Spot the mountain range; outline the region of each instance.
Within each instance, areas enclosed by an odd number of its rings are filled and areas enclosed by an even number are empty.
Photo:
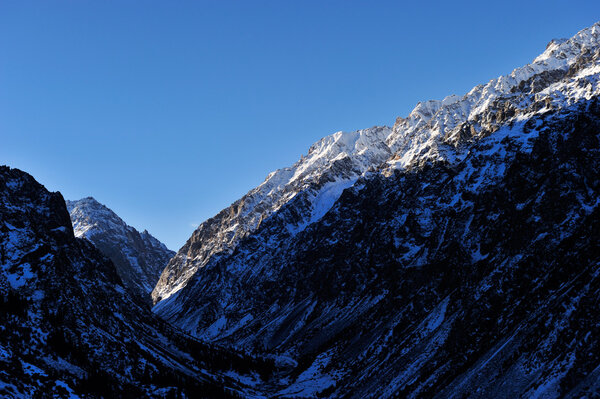
[[[301,365],[302,372],[282,386],[281,397],[324,395],[335,397],[505,397],[580,394],[582,378],[600,365],[593,353],[598,353],[591,307],[573,306],[597,299],[595,236],[598,199],[598,104],[600,68],[600,25],[596,24],[567,40],[553,40],[532,63],[476,87],[464,95],[419,103],[407,118],[398,118],[392,128],[380,127],[329,136],[314,144],[298,163],[270,174],[264,183],[202,225],[170,261],[153,292],[156,314],[199,338],[259,353],[275,353]]]
[[[273,362],[228,350],[196,340],[163,321],[152,313],[146,303],[128,290],[112,261],[106,257],[88,240],[75,237],[67,207],[60,193],[50,193],[29,175],[19,170],[1,166],[0,171],[0,295],[0,396],[5,398],[88,397],[244,397],[251,390],[230,377],[231,373],[238,373],[251,381],[254,372],[271,373],[274,369]]]
[[[600,396],[600,241],[600,22],[567,39],[554,40],[530,63],[461,95],[419,103],[406,118],[397,118],[393,125],[336,133],[315,143],[297,163],[269,174],[263,183],[201,225],[176,254],[146,232],[140,233],[92,198],[65,203],[59,193],[50,193],[26,173],[5,167],[0,168],[0,205],[2,321],[0,339],[0,394],[11,398],[44,395],[183,397],[370,398],[576,398]]]

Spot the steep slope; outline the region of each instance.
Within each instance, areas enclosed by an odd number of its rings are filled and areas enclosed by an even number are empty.
[[[104,255],[111,259],[115,266],[118,274],[126,288],[139,297],[149,301],[151,292],[156,284],[161,273],[175,252],[170,250],[162,243],[145,230],[141,233],[127,224],[111,210],[91,197],[75,201],[65,201],[72,221],[75,236],[85,238],[92,242]]]
[[[555,41],[531,64],[474,89],[465,96],[419,104],[406,120],[400,118],[384,140],[389,156],[383,161],[365,162],[362,174],[334,199],[318,219],[308,219],[314,202],[294,194],[226,251],[202,252],[203,245],[224,232],[213,224],[214,231],[178,253],[178,268],[201,260],[174,290],[154,308],[159,315],[197,336],[257,351],[273,352],[298,362],[295,372],[279,390],[280,397],[311,397],[318,395],[336,397],[580,397],[600,389],[598,319],[594,309],[600,298],[598,231],[600,194],[600,106],[600,27],[599,23],[567,40]],[[219,220],[234,213],[230,207]]]
[[[65,203],[60,193],[51,193],[24,172],[0,165],[0,396],[5,398],[58,397],[164,397],[168,395],[179,397],[236,397],[243,387],[228,376],[270,369],[267,363],[203,344],[181,333],[159,319],[126,292],[112,262],[106,258],[88,241],[75,238]]]

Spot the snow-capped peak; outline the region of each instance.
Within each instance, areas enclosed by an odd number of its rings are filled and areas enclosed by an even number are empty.
[[[568,40],[569,39],[563,38],[559,39],[552,39],[548,44],[544,52],[537,57],[533,60],[533,63],[536,63],[541,62],[548,59],[553,56],[554,53],[558,50],[559,46]]]

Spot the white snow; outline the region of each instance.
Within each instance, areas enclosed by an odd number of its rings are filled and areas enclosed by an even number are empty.
[[[55,386],[63,389],[66,390],[67,394],[67,398],[72,399],[78,399],[81,397],[77,395],[76,395],[73,390],[69,385],[64,382],[60,380],[56,380],[55,382]]]
[[[533,95],[521,98],[513,91],[521,82],[541,73],[551,71],[564,71],[577,61],[585,48],[597,48],[600,41],[600,25],[596,24],[583,30],[570,39],[553,41],[543,53],[529,64],[474,88],[463,96],[451,95],[443,99],[420,102],[406,118],[398,118],[393,128],[378,127],[350,132],[337,132],[320,140],[311,146],[307,154],[293,165],[270,173],[262,184],[255,188],[227,211],[231,215],[223,219],[218,230],[227,233],[205,243],[201,257],[188,258],[183,251],[164,273],[153,295],[165,299],[186,285],[189,278],[208,262],[212,254],[225,250],[231,252],[240,240],[257,229],[261,223],[283,206],[306,193],[311,206],[306,209],[297,208],[301,213],[301,219],[286,227],[293,236],[320,219],[329,211],[343,190],[356,184],[357,179],[371,171],[381,170],[386,175],[397,169],[405,169],[429,160],[441,160],[453,163],[463,162],[470,147],[453,147],[447,140],[457,137],[459,127],[466,122],[473,123],[499,99],[518,99],[523,107],[538,99],[551,98],[552,103],[559,105],[571,104],[581,98],[589,98],[600,92],[599,82],[600,64],[591,65],[569,80],[556,83]],[[501,139],[509,136],[525,150],[530,136],[520,134],[521,128],[505,128],[491,134],[489,152],[501,156],[506,147],[501,143]],[[479,178],[470,180],[470,187],[474,190],[504,173],[504,163],[490,165],[479,172]],[[518,115],[511,121],[517,124],[534,115]],[[538,113],[548,111],[542,108]]]
[[[0,344],[0,361],[4,361],[5,362],[11,359],[12,354],[11,354],[10,350],[4,347]]]
[[[18,289],[22,287],[26,284],[28,280],[36,276],[31,270],[30,264],[24,263],[19,266],[16,272],[12,273],[6,270],[5,275],[6,279],[9,283],[13,289]]]

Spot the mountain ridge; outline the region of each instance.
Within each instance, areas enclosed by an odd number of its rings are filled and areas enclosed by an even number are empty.
[[[567,39],[554,39],[532,63],[478,86],[462,96],[420,102],[406,118],[398,118],[392,127],[379,126],[347,133],[337,132],[318,141],[294,165],[271,172],[263,183],[201,225],[161,272],[156,264],[166,261],[167,248],[145,231],[140,233],[91,197],[66,204],[60,193],[51,193],[24,172],[0,165],[0,395],[14,397],[53,396],[193,397],[362,398],[569,398],[594,397],[600,393],[600,218],[600,22]],[[142,252],[156,249],[158,262]],[[150,311],[147,303],[149,290],[155,305]]]
[[[535,62],[475,88],[462,97],[420,103],[408,117],[398,120],[385,139],[387,158],[375,164],[363,163],[359,174],[353,170],[356,155],[337,153],[304,182],[278,191],[268,188],[282,202],[271,208],[248,206],[260,223],[243,229],[233,246],[212,253],[209,244],[234,225],[250,194],[202,225],[169,265],[183,269],[185,283],[171,286],[175,292],[155,304],[154,312],[197,337],[259,353],[275,353],[298,362],[298,375],[278,391],[279,397],[475,397],[493,397],[582,395],[598,389],[600,381],[591,377],[586,388],[576,385],[599,364],[597,358],[586,360],[585,351],[595,352],[599,341],[588,338],[579,348],[559,343],[579,342],[596,321],[591,304],[599,297],[594,233],[598,228],[599,180],[596,167],[599,159],[600,25],[596,23],[565,42],[549,46]],[[355,179],[335,196],[313,221],[316,200],[329,182],[341,186],[350,171]],[[571,312],[571,303],[585,303]],[[302,171],[304,158],[294,167]],[[515,377],[521,382],[508,388]]]
[[[461,156],[462,141],[488,134],[496,128],[496,119],[480,120],[482,109],[488,109],[488,115],[500,115],[501,119],[513,116],[519,106],[510,103],[518,96],[519,86],[532,79],[531,85],[535,93],[540,87],[550,89],[553,81],[561,78],[570,65],[580,59],[586,46],[597,47],[600,36],[600,21],[561,42],[551,41],[543,52],[529,64],[474,88],[463,96],[451,95],[443,99],[420,102],[406,118],[399,117],[392,128],[376,127],[349,133],[337,132],[318,141],[310,147],[308,154],[291,167],[280,169],[269,174],[264,182],[227,208],[200,225],[164,270],[152,294],[154,303],[166,298],[185,286],[190,278],[214,256],[232,252],[239,241],[257,229],[261,222],[297,196],[304,197],[292,231],[300,231],[313,221],[314,204],[327,183],[339,186],[325,205],[332,205],[335,199],[360,176],[376,169],[382,169],[389,174],[393,169],[410,167],[414,163],[450,159]],[[350,151],[348,144],[353,136],[359,136],[361,143]],[[551,99],[553,92],[539,94]],[[364,152],[370,147],[373,154]]]

